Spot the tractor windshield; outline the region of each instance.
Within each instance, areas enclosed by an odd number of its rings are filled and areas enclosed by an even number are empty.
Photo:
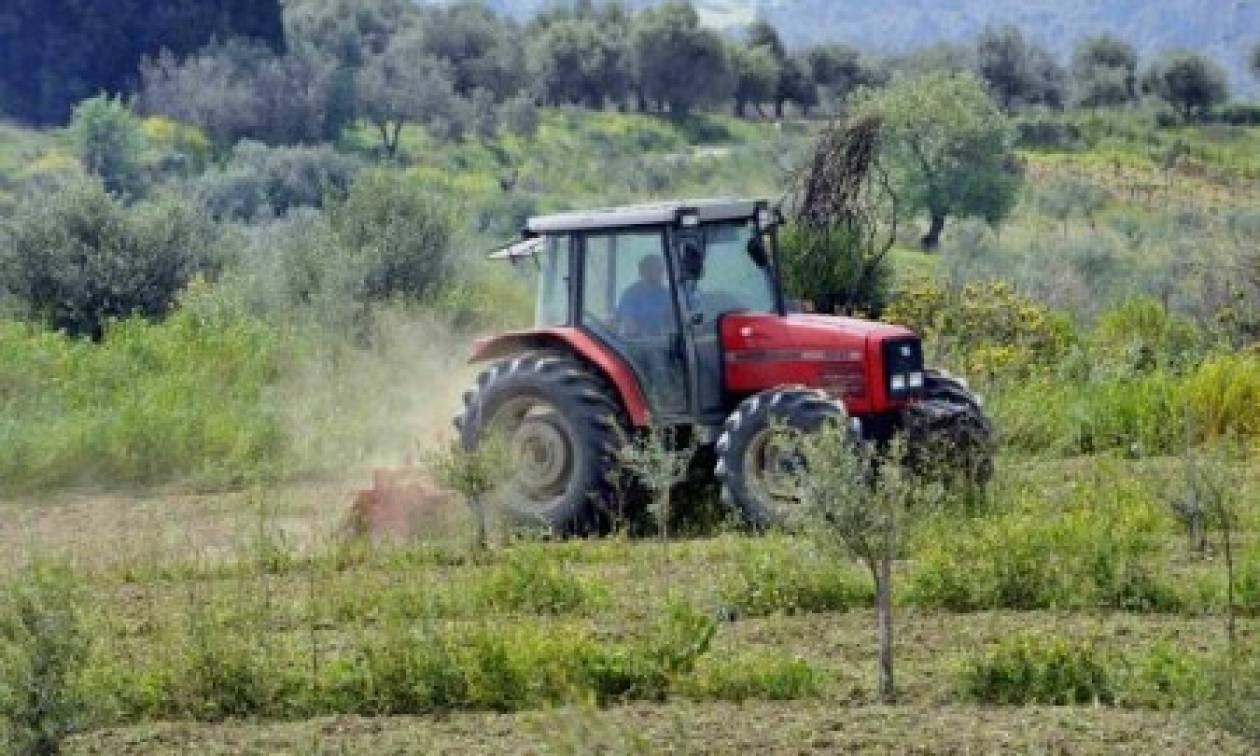
[[[694,282],[694,289],[688,292],[691,312],[703,313],[705,320],[711,322],[723,314],[739,311],[758,313],[776,312],[776,295],[770,271],[756,260],[749,250],[749,244],[756,232],[752,219],[743,220],[709,224],[703,227],[705,246],[705,260],[703,274]]]

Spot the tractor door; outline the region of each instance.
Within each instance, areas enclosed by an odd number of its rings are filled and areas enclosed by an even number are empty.
[[[761,244],[755,220],[749,219],[711,223],[680,231],[674,242],[679,267],[680,301],[688,327],[687,343],[696,367],[693,393],[697,398],[695,413],[699,422],[708,424],[720,423],[730,409],[723,379],[724,369],[720,338],[720,319],[730,313],[781,313],[780,300],[769,258]]]
[[[688,384],[683,340],[662,229],[588,232],[580,237],[582,266],[581,281],[582,300],[580,324],[615,352],[634,369],[651,403],[654,413],[663,420],[688,413]]]

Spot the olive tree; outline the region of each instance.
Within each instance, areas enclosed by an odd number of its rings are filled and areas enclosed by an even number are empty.
[[[893,566],[911,521],[928,517],[943,500],[943,491],[938,484],[928,484],[911,474],[906,466],[894,463],[876,464],[876,451],[868,444],[856,444],[847,429],[831,425],[798,440],[804,462],[798,483],[817,537],[841,547],[863,563],[870,571],[875,587],[876,631],[878,650],[878,685],[880,698],[888,704],[895,699],[893,623]],[[888,458],[897,459],[902,456],[901,442],[895,439]]]
[[[428,54],[422,40],[414,35],[394,37],[382,53],[371,57],[356,75],[356,101],[359,112],[378,129],[385,153],[391,157],[397,154],[402,128],[407,122],[424,122],[430,126],[454,120],[458,104],[449,66]]]
[[[616,35],[618,30],[605,28],[594,19],[562,19],[551,24],[531,39],[528,47],[531,76],[543,100],[551,104],[582,104],[592,108],[602,108],[607,101],[623,102],[629,89],[629,48],[624,37]]]
[[[986,27],[976,41],[976,65],[978,73],[988,84],[994,95],[1007,110],[1018,105],[1039,104],[1055,106],[1062,105],[1065,77],[1063,69],[1049,52],[1027,41],[1018,27],[1009,25],[998,27]]]
[[[82,102],[75,107],[69,131],[76,153],[88,172],[101,180],[108,191],[116,193],[132,192],[138,188],[141,175],[141,154],[147,144],[138,119],[121,100],[102,95]]]
[[[1072,99],[1078,105],[1089,107],[1120,105],[1134,101],[1137,95],[1136,74],[1138,59],[1135,49],[1128,42],[1113,35],[1105,34],[1082,39],[1076,45],[1072,53],[1071,68],[1073,94]]]
[[[734,113],[738,116],[744,116],[748,105],[752,105],[761,114],[761,104],[776,99],[778,88],[779,64],[770,51],[763,47],[745,47],[733,46],[730,51],[735,77],[734,100]]]
[[[642,12],[636,17],[631,37],[632,56],[642,102],[667,107],[672,114],[683,115],[697,108],[720,104],[729,99],[735,84],[725,41],[718,34],[701,26],[698,13],[690,3],[678,0],[670,0],[656,7]]]
[[[1229,96],[1227,74],[1221,66],[1205,56],[1194,52],[1183,51],[1169,54],[1154,62],[1143,76],[1142,87],[1144,91],[1165,101],[1184,119],[1191,120],[1204,116],[1214,106],[1225,102]]]
[[[894,191],[904,211],[925,213],[930,223],[921,243],[924,249],[937,249],[948,216],[980,217],[992,224],[1004,219],[1014,206],[1021,177],[1013,150],[1013,130],[1007,118],[974,75],[939,71],[917,76],[899,76],[886,90],[862,90],[857,97],[854,114],[878,117],[882,124],[882,153],[888,165]]]
[[[165,314],[179,292],[196,273],[213,267],[214,228],[191,206],[177,200],[126,205],[96,182],[85,182],[27,199],[0,227],[0,287],[25,307],[29,318],[73,335],[100,339],[108,319],[136,315],[155,317]]]

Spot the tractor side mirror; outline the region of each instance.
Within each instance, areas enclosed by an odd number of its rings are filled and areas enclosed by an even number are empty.
[[[701,279],[704,273],[705,256],[702,245],[696,240],[688,239],[682,242],[680,246],[680,266],[681,274],[684,280],[693,281]]]
[[[769,263],[769,258],[764,240],[761,235],[754,235],[749,240],[747,244],[747,252],[749,256],[758,267],[764,269],[768,267]]]

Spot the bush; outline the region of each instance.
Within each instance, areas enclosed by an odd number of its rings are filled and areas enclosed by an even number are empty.
[[[1193,323],[1169,312],[1154,299],[1145,298],[1129,300],[1101,314],[1091,337],[1091,351],[1098,360],[1127,372],[1141,372],[1162,367],[1180,367],[1192,363],[1197,356],[1199,336]]]
[[[223,151],[241,139],[253,139],[270,144],[311,143],[335,139],[352,115],[346,105],[345,76],[328,63],[299,52],[277,56],[262,44],[235,39],[222,43],[214,43],[180,61],[167,51],[141,65],[140,110],[149,115],[164,115],[181,122],[197,125]]]
[[[109,326],[98,346],[74,340],[59,334],[42,333],[20,323],[0,322],[0,490],[27,490],[83,483],[150,483],[177,480],[220,486],[282,471],[287,465],[286,431],[281,412],[269,399],[288,345],[264,323],[237,316],[217,318],[181,312],[159,325],[132,318]]]
[[[730,658],[710,659],[701,662],[694,674],[683,683],[681,692],[693,698],[734,701],[739,702],[752,699],[769,700],[794,700],[814,697],[820,694],[825,674],[802,658],[781,653],[764,653],[741,654]]]
[[[925,339],[926,353],[942,355],[947,363],[961,367],[965,373],[985,376],[991,379],[1025,377],[1040,368],[1056,364],[1074,340],[1074,334],[1068,321],[1020,294],[1008,283],[1000,281],[969,282],[960,289],[948,289],[929,282],[919,282],[901,291],[882,319],[910,327]]]
[[[455,259],[451,247],[452,224],[448,209],[439,200],[399,174],[382,171],[375,171],[360,176],[351,186],[344,200],[330,208],[331,229],[336,239],[359,272],[360,297],[370,301],[379,301],[395,297],[418,300],[437,294],[454,276]]]
[[[61,740],[89,725],[88,702],[83,699],[78,679],[88,659],[91,646],[91,635],[86,623],[84,591],[67,569],[38,563],[10,580],[0,593],[0,741],[8,753],[40,755],[59,753]]]
[[[724,580],[720,588],[722,600],[739,613],[750,616],[764,616],[778,613],[789,614],[840,611],[873,605],[874,593],[869,576],[834,554],[822,552],[807,542],[768,537],[759,541],[742,544],[735,558],[735,573]]]
[[[24,201],[10,221],[0,228],[0,286],[23,304],[31,318],[73,335],[101,339],[107,319],[139,315],[155,318],[166,313],[177,294],[197,272],[211,269],[216,230],[188,205],[173,200],[126,206],[96,183],[82,183]]]
[[[1240,126],[1255,126],[1260,125],[1260,105],[1249,103],[1240,103],[1236,102],[1221,106],[1213,110],[1209,117],[1211,121]]]
[[[1105,512],[1079,507],[1049,518],[1043,511],[1024,511],[990,516],[967,524],[960,532],[957,523],[938,526],[949,532],[930,531],[922,538],[924,544],[907,579],[906,597],[911,604],[961,611],[989,609],[1074,609],[1100,607],[1134,611],[1174,611],[1181,607],[1182,599],[1157,568],[1162,520],[1156,506],[1145,500],[1144,493],[1131,487],[1114,490],[1115,507]]]
[[[1021,112],[1015,122],[1016,144],[1020,147],[1028,149],[1063,150],[1073,150],[1081,145],[1081,133],[1076,124],[1062,114],[1041,106]]]
[[[356,159],[339,154],[331,146],[305,147],[271,147],[255,142],[240,142],[233,148],[231,158],[221,170],[203,175],[194,185],[193,191],[200,203],[212,217],[248,220],[268,216],[283,216],[296,207],[322,207],[327,199],[343,196],[361,166]]]
[[[82,102],[75,107],[69,129],[76,153],[89,173],[100,178],[106,190],[112,193],[135,193],[140,189],[142,181],[141,157],[147,143],[139,120],[122,101],[102,95]]]
[[[819,313],[861,313],[877,317],[885,310],[890,301],[893,270],[887,256],[877,259],[868,257],[862,241],[838,230],[826,235],[795,226],[784,229],[779,238],[785,288],[790,295],[810,302]]]
[[[525,96],[517,96],[506,101],[502,107],[502,119],[504,124],[511,133],[526,139],[532,138],[537,134],[540,124],[540,118],[539,109],[532,99]]]
[[[1058,705],[1114,704],[1118,696],[1117,683],[1109,666],[1110,661],[1093,643],[1026,636],[1018,636],[1003,640],[984,650],[970,655],[964,660],[960,673],[960,685],[964,696],[979,703],[1005,705]]]
[[[516,549],[508,554],[503,564],[492,568],[467,590],[466,598],[483,610],[522,611],[537,614],[564,614],[595,607],[607,600],[607,591],[600,583],[578,577],[566,566],[550,559],[544,550],[536,548]]]
[[[1250,355],[1224,354],[1208,358],[1187,377],[1184,392],[1185,409],[1191,425],[1203,440],[1229,436],[1248,438],[1260,437],[1260,359]]]

